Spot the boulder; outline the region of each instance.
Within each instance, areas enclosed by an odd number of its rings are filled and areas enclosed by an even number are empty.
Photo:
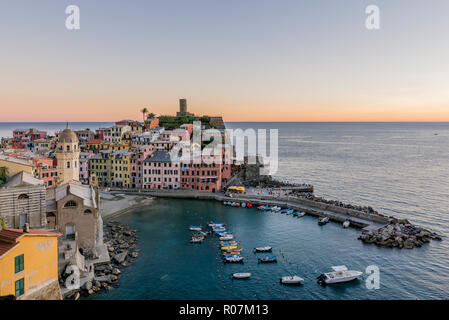
[[[116,254],[113,258],[113,260],[119,264],[123,263],[124,262],[127,255],[128,255],[128,251],[124,250],[126,251],[120,252],[122,253]]]

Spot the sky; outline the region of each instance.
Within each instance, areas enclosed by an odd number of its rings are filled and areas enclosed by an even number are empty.
[[[140,111],[144,106],[156,114],[174,114],[178,109],[178,99],[187,98],[189,111],[201,115],[223,115],[225,121],[449,121],[449,0],[340,0],[122,0],[0,0],[0,121],[113,121],[121,119],[142,119]],[[68,30],[65,26],[67,5],[77,5],[80,10],[80,30]],[[377,5],[380,10],[380,30],[368,30],[365,26],[367,5]]]

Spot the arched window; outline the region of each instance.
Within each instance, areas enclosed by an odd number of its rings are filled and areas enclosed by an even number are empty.
[[[65,203],[64,208],[70,208],[77,207],[77,203],[75,201],[71,200],[69,200],[69,201]]]
[[[67,168],[70,168],[70,161],[68,161],[67,164]]]
[[[66,147],[67,151],[70,151],[70,146],[68,144]]]
[[[22,194],[18,196],[18,199],[21,200],[29,199],[29,196],[25,194]]]
[[[84,214],[92,214],[92,211],[90,209],[86,209],[84,212]]]

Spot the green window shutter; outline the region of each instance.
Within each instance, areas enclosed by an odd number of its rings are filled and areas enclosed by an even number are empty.
[[[16,273],[20,272],[24,270],[24,254],[15,257],[15,273]]]
[[[15,281],[15,296],[18,297],[24,294],[24,278]]]

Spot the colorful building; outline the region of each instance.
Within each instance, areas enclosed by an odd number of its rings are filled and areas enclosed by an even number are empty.
[[[166,151],[156,151],[144,161],[143,174],[144,181],[143,182],[143,189],[180,189],[180,163],[171,161],[169,153]]]
[[[58,279],[58,238],[61,234],[38,230],[32,230],[26,226],[22,229],[2,229],[0,226],[0,296],[14,296],[18,299],[25,300],[37,300],[62,299]]]

